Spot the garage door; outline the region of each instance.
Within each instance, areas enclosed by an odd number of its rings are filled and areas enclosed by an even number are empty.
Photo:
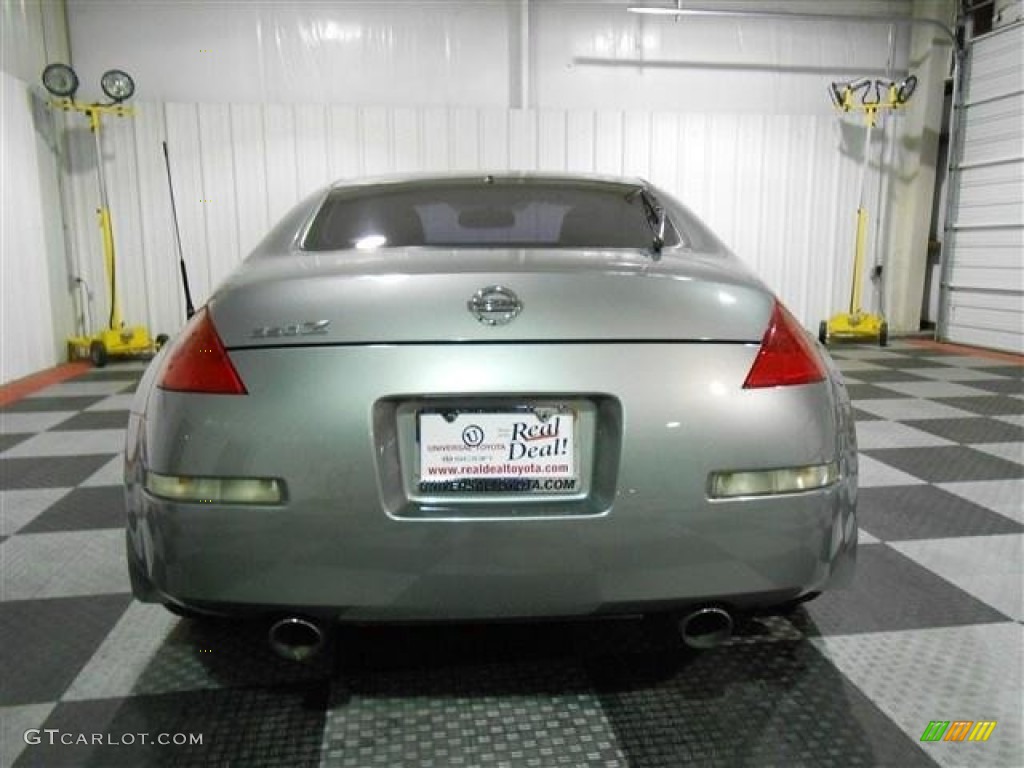
[[[1024,354],[1024,24],[1018,23],[974,39],[968,51],[958,159],[953,177],[952,228],[948,233],[945,304],[940,335],[949,341],[993,348]]]

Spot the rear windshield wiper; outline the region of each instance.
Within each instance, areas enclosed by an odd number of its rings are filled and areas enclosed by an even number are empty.
[[[667,213],[664,207],[660,205],[655,197],[641,186],[627,194],[626,198],[631,204],[638,195],[644,207],[645,217],[653,233],[653,237],[651,245],[652,257],[654,261],[660,260],[662,251],[665,244],[665,235],[667,223]]]

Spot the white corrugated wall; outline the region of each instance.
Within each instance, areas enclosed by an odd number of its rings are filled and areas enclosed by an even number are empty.
[[[55,3],[5,2],[0,8],[0,53],[3,59],[0,74],[0,339],[0,384],[32,374],[63,359],[65,327],[71,325],[72,312],[67,297],[68,268],[62,228],[61,204],[55,148],[58,135],[38,88],[32,87],[49,55],[62,58],[67,50],[62,9]]]
[[[836,117],[585,110],[510,110],[494,108],[341,107],[317,105],[222,105],[143,103],[134,118],[109,122],[104,144],[118,150],[106,152],[124,315],[128,323],[145,322],[154,332],[172,332],[182,325],[183,308],[161,141],[168,140],[183,249],[196,302],[202,302],[263,235],[272,223],[304,195],[336,178],[400,172],[491,169],[529,169],[641,175],[669,190],[695,210],[811,326],[847,301],[852,251],[858,162],[840,151],[841,137]],[[95,319],[107,317],[99,239],[94,222],[95,180],[90,164],[87,130],[79,128],[73,156],[82,171],[73,175],[77,204],[73,224],[74,242],[90,284],[97,285]]]
[[[663,185],[690,206],[775,289],[809,328],[847,305],[850,288],[858,172],[863,150],[863,120],[833,111],[825,88],[832,80],[906,73],[908,29],[843,22],[805,23],[756,20],[693,19],[677,22],[627,14],[624,2],[541,0],[401,2],[132,4],[96,0],[68,6],[72,38],[85,95],[105,66],[120,66],[136,75],[139,91],[135,118],[106,120],[104,140],[125,321],[169,334],[182,325],[183,311],[161,142],[169,142],[185,257],[197,301],[202,302],[279,216],[305,193],[335,178],[423,170],[541,169],[637,174]],[[96,294],[95,323],[107,314],[96,209],[95,171],[83,117],[67,114],[73,252]],[[901,116],[892,116],[873,134],[868,210],[886,210],[891,177],[915,144],[894,140]],[[856,0],[844,12],[907,13],[906,0]],[[894,221],[872,215],[873,253],[883,253]],[[865,307],[876,307],[872,283],[865,277]],[[806,10],[809,4],[796,1],[773,6],[780,10]]]

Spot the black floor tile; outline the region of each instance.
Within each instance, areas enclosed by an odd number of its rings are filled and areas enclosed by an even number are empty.
[[[859,526],[875,537],[888,541],[1022,533],[1024,526],[1006,517],[931,485],[916,485],[867,488],[859,490],[857,513]]]
[[[112,410],[108,411],[88,411],[79,413],[52,427],[52,431],[86,430],[123,429],[127,427],[129,416],[129,410]]]
[[[5,451],[34,436],[36,433],[30,433],[26,434],[0,434],[0,453]]]
[[[729,768],[736,766],[843,766],[935,766],[932,760],[807,641],[786,641],[774,643],[730,646],[697,654],[684,651],[669,654],[612,658],[595,665],[591,673],[604,711],[631,768],[679,768],[686,766]]]
[[[1008,366],[988,366],[975,368],[975,370],[991,373],[997,376],[1020,379],[1024,379],[1024,365],[1010,365]]]
[[[866,455],[928,482],[948,482],[1011,479],[1024,477],[1024,466],[1016,463],[963,446],[939,446],[933,447],[874,449],[861,451]]]
[[[85,396],[49,397],[44,396],[23,398],[0,408],[0,412],[65,412],[80,411],[104,399],[110,395],[91,395]]]
[[[850,396],[851,400],[888,399],[907,398],[908,400],[912,396],[907,395],[870,384],[849,384],[847,388]]]
[[[156,654],[135,681],[135,692],[139,694],[161,694],[189,688],[208,687],[208,680],[215,680],[219,687],[237,689],[288,685],[311,680],[327,680],[331,677],[337,646],[325,650],[307,663],[297,663],[283,659],[272,651],[267,641],[269,620],[262,618],[233,620],[184,620],[177,622],[163,640],[161,653]],[[196,665],[182,665],[182,658],[190,658],[198,662],[201,670],[197,676]]]
[[[903,370],[895,369],[883,369],[879,370],[861,370],[849,372],[849,377],[863,383],[872,383],[883,382],[887,383],[898,382],[914,382],[927,381],[928,379]]]
[[[122,368],[112,365],[104,369],[94,369],[86,373],[78,380],[83,381],[119,381],[121,380],[134,382],[139,380],[144,372],[133,368],[129,369]]]
[[[1010,378],[998,379],[994,378],[990,380],[984,380],[970,381],[969,385],[973,388],[979,389],[996,394],[1011,395],[1018,394],[1024,394],[1024,381],[1018,378]]]
[[[1010,621],[1004,615],[884,544],[862,544],[858,547],[856,577],[851,589],[827,591],[791,616],[792,623],[807,634],[833,635],[934,628]]]
[[[106,595],[0,602],[0,686],[0,706],[54,701],[61,695],[91,657],[130,603],[131,597],[127,594]]]
[[[853,409],[855,420],[859,422],[868,421],[878,421],[885,420],[881,417],[860,409],[855,408]]]
[[[91,488],[75,488],[49,508],[42,512],[20,530],[19,533],[32,533],[111,528],[119,528],[125,526],[126,514],[123,488],[119,486],[102,486]]]
[[[902,355],[897,358],[890,357],[886,358],[872,359],[871,362],[888,368],[913,370],[914,369],[939,368],[949,367],[948,364],[930,359],[924,356],[910,355]],[[934,357],[930,355],[927,357]]]
[[[117,454],[96,454],[94,455],[23,458],[0,458],[0,490],[58,488],[75,487],[94,473],[113,458]]]
[[[244,766],[248,768],[314,768],[319,765],[328,695],[328,682],[322,681],[284,687],[196,691],[161,695],[59,703],[42,727],[69,734],[105,734],[114,744],[51,745],[46,742],[26,747],[14,765],[18,768],[30,766],[129,766],[141,768],[148,766]],[[163,733],[172,738],[180,734],[202,743],[167,744],[143,743],[140,734],[148,734],[147,742],[156,742]],[[131,744],[119,743],[130,736]]]
[[[960,352],[930,347],[903,347],[899,349],[899,354],[917,358],[946,358],[953,359],[963,356]]]
[[[988,397],[984,396],[978,396],[939,398],[934,398],[934,401],[969,412],[984,415],[1005,415],[1024,414],[1024,400],[1008,396],[997,395]]]
[[[964,418],[912,420],[901,422],[916,429],[963,444],[975,444],[1024,441],[1024,427],[988,418]]]

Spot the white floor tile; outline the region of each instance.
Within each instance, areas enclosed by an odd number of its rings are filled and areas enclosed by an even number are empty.
[[[1003,442],[1005,443],[972,444],[971,448],[1011,461],[1024,465],[1024,443],[1020,442]]]
[[[878,382],[878,387],[917,398],[935,398],[981,396],[991,396],[990,392],[952,382],[940,381],[923,381],[919,382]]]
[[[9,490],[0,491],[0,535],[9,536],[15,533],[73,489],[67,488],[51,489]]]
[[[881,540],[875,537],[862,528],[858,529],[858,544],[871,544],[880,543]]]
[[[1010,414],[1008,415],[1001,415],[992,417],[997,420],[1014,425],[1024,427],[1024,414]]]
[[[125,542],[123,529],[103,529],[101,530],[24,534],[16,535],[0,543],[0,600],[16,600],[129,592],[130,588],[125,560]]]
[[[1024,524],[1024,479],[944,483],[937,483],[937,487],[966,499],[972,502]]]
[[[124,410],[130,410],[134,397],[134,393],[110,395],[85,409],[87,411],[101,411]]]
[[[976,367],[987,368],[1004,367],[1011,368],[1020,367],[1020,363],[996,358],[980,357],[956,354],[958,355],[945,355],[936,357],[926,358],[947,365],[963,367]]]
[[[904,357],[897,352],[878,347],[862,346],[836,346],[829,349],[830,354],[836,359],[848,359],[869,360],[878,359],[889,360]]]
[[[122,452],[124,447],[125,430],[120,429],[112,430],[76,430],[43,432],[16,445],[3,454],[5,458],[42,457],[68,456],[107,453],[113,454]]]
[[[76,381],[72,380],[53,385],[30,395],[29,398],[48,397],[70,397],[108,395],[118,393],[131,386],[133,382],[126,380],[96,381]]]
[[[889,542],[890,546],[1016,621],[1024,621],[1024,567],[1021,562],[1024,551],[1024,533],[993,536],[965,537],[897,542]]]
[[[0,434],[29,434],[47,430],[63,422],[76,415],[76,412],[1,412],[0,417]]]
[[[168,636],[179,620],[161,605],[140,603],[133,601],[93,656],[61,698],[67,701],[131,696],[140,678],[164,644]]]
[[[119,454],[106,463],[95,473],[80,484],[80,487],[115,486],[119,486],[123,484],[124,476],[124,461],[123,456]]]
[[[12,766],[17,758],[27,746],[25,740],[26,732],[32,729],[43,729],[46,721],[56,704],[54,701],[46,703],[17,706],[0,707],[0,766]],[[41,737],[48,738],[47,734],[39,733]]]
[[[885,366],[877,365],[865,360],[836,358],[834,359],[841,372],[845,373],[853,373],[859,371],[872,371],[883,370]]]
[[[860,410],[885,419],[907,421],[929,419],[960,418],[969,418],[977,415],[960,409],[922,399],[895,398],[897,399],[880,399],[854,400],[853,405]]]
[[[900,423],[885,421],[861,421],[856,424],[858,448],[862,450],[892,448],[921,447],[955,445],[952,441]]]
[[[859,486],[863,488],[902,485],[917,485],[924,484],[924,481],[898,469],[889,466],[868,456],[859,455]]]
[[[964,382],[1003,379],[1007,378],[987,371],[981,371],[966,367],[947,366],[939,368],[916,368],[912,370],[913,374],[928,379],[953,382]]]
[[[1018,768],[1021,764],[1021,697],[1024,626],[1011,622],[913,631],[833,636],[810,640],[914,742],[918,742],[931,720],[994,720],[998,723],[988,742],[972,744],[942,742],[921,744],[929,756],[944,766],[976,766]]]

